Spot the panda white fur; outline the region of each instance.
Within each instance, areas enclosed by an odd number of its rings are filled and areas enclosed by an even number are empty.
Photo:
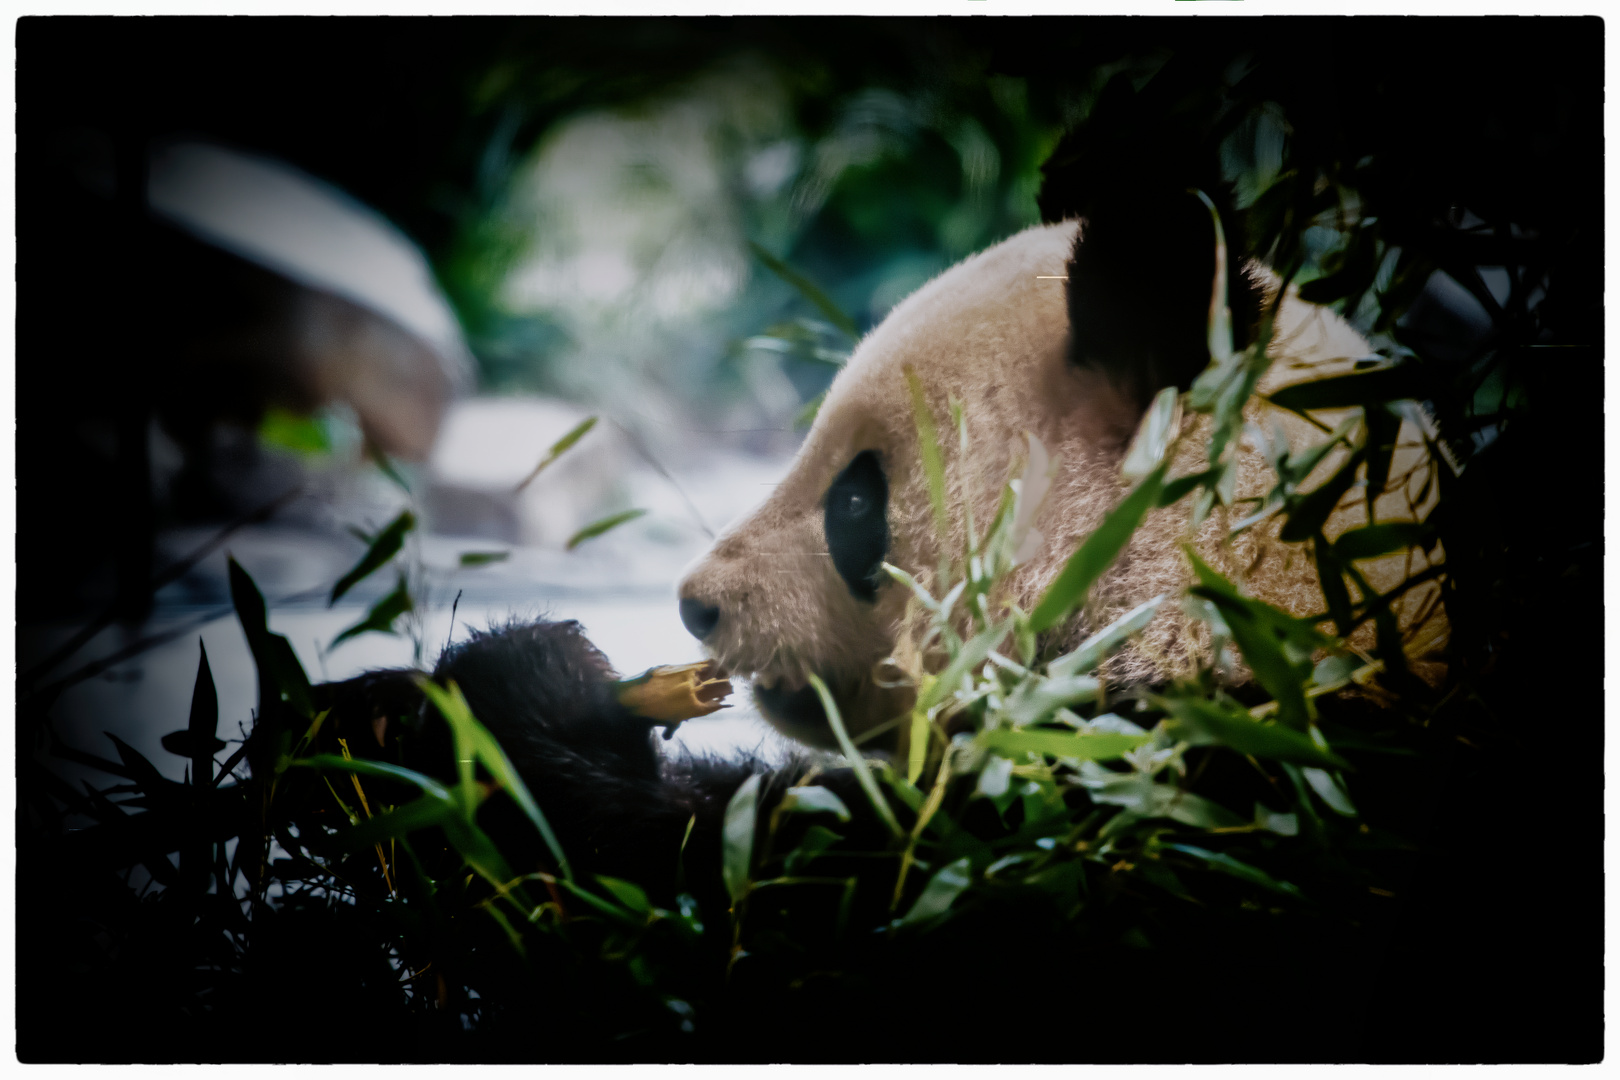
[[[1141,388],[1103,368],[1074,362],[1082,330],[1073,328],[1077,266],[1086,249],[1085,229],[1074,220],[1028,229],[949,269],[903,301],[863,339],[833,385],[787,477],[757,511],[729,527],[678,584],[682,619],[711,655],[735,676],[751,678],[759,710],[782,732],[805,743],[829,745],[830,732],[807,676],[813,671],[829,683],[851,733],[865,732],[908,709],[911,693],[878,670],[893,648],[908,593],[875,572],[882,558],[927,581],[939,557],[904,369],[916,371],[936,417],[945,418],[948,397],[962,401],[970,439],[966,459],[947,438],[947,474],[954,520],[953,550],[960,550],[964,490],[970,492],[976,521],[987,521],[1031,434],[1061,463],[1038,526],[1045,544],[1012,578],[1013,597],[1027,609],[1124,491],[1117,467],[1141,414]],[[1325,610],[1313,564],[1275,537],[1277,521],[1222,544],[1229,522],[1216,513],[1189,539],[1185,504],[1154,512],[1092,595],[1090,618],[1098,619],[1185,584],[1191,574],[1181,546],[1191,538],[1202,557],[1243,582],[1250,593],[1300,616]],[[1263,390],[1348,369],[1369,347],[1341,318],[1288,295],[1281,306],[1271,350],[1275,360]],[[1205,643],[1189,618],[1166,610],[1108,672],[1116,682],[1170,678],[1192,666]],[[1392,477],[1406,477],[1379,501],[1379,521],[1411,519],[1428,511],[1412,502],[1428,465],[1415,431],[1403,429]],[[1261,495],[1275,482],[1260,451],[1247,440],[1240,452],[1239,497]],[[1283,428],[1294,448],[1322,441],[1323,435],[1292,414],[1252,403],[1250,419]],[[1420,552],[1385,557],[1362,568],[1380,591],[1426,566]],[[1329,538],[1366,520],[1360,493],[1353,488],[1327,526]],[[1197,472],[1202,440],[1190,439],[1177,473]],[[1077,616],[1059,632],[1060,646],[1084,633],[1086,616]],[[1331,474],[1343,457],[1329,457],[1310,482]],[[1265,292],[1265,271],[1252,266],[1249,284]],[[1411,612],[1427,601],[1414,595],[1402,610]]]

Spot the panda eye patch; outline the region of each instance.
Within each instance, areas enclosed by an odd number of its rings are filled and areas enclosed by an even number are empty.
[[[864,451],[856,455],[830,486],[825,500],[824,527],[829,552],[835,568],[856,598],[875,602],[881,564],[887,553],[889,539],[886,520],[887,481],[875,451]]]

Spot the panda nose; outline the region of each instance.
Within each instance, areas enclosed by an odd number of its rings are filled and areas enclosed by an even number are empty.
[[[709,605],[695,598],[687,597],[680,600],[679,611],[682,622],[688,631],[700,641],[704,639],[712,632],[719,620],[721,612],[718,607]]]

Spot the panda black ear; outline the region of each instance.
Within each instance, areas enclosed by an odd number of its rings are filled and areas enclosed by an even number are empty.
[[[1228,247],[1227,281],[1237,345],[1246,344],[1259,311],[1259,291],[1244,272],[1244,223],[1219,172],[1218,133],[1205,118],[1219,114],[1215,103],[1175,96],[1186,83],[1161,72],[1139,93],[1123,75],[1108,83],[1085,124],[1065,137],[1046,164],[1040,201],[1043,217],[1050,221],[1080,216],[1082,224],[1068,268],[1067,289],[1071,363],[1103,374],[1138,415],[1161,388],[1174,385],[1185,389],[1209,362],[1207,327],[1215,264],[1215,232],[1209,210],[1191,190],[1205,191],[1220,210]]]

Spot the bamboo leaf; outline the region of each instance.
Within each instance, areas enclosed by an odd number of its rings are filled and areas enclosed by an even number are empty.
[[[1327,455],[1340,445],[1350,445],[1352,452],[1355,448],[1344,439],[1359,423],[1358,417],[1351,416],[1346,418],[1320,443],[1296,454],[1284,453],[1278,463],[1279,478],[1288,484],[1297,485],[1304,482],[1308,476]]]
[[[734,905],[739,904],[749,890],[758,796],[762,776],[756,773],[743,782],[729,801],[724,815],[722,829],[722,875],[728,893]]]
[[[1332,409],[1359,406],[1375,406],[1388,401],[1410,399],[1422,400],[1430,396],[1421,385],[1419,367],[1414,364],[1400,364],[1336,377],[1299,383],[1281,389],[1269,395],[1269,401],[1279,407],[1298,412],[1319,409]]]
[[[573,879],[572,868],[549,822],[505,752],[491,733],[474,716],[459,686],[452,681],[447,687],[442,687],[422,676],[416,682],[450,725],[457,747],[458,760],[473,759],[484,765],[499,786],[510,795],[543,838],[564,878]]]
[[[1196,188],[1193,192],[1206,207],[1211,215],[1215,236],[1215,261],[1208,320],[1207,345],[1211,357],[1219,362],[1234,353],[1231,311],[1229,305],[1227,274],[1227,246],[1220,214],[1209,196]]]
[[[1172,843],[1163,845],[1163,850],[1176,851],[1194,858],[1210,868],[1259,886],[1298,899],[1305,899],[1299,889],[1288,882],[1275,879],[1261,870],[1228,855],[1185,844]]]
[[[1344,533],[1333,544],[1334,552],[1342,559],[1349,560],[1370,558],[1404,550],[1421,543],[1424,539],[1427,531],[1422,524],[1402,522],[1367,526]]]
[[[378,534],[360,560],[334,585],[329,598],[329,606],[348,592],[353,586],[390,561],[402,548],[405,536],[416,524],[415,515],[408,509],[403,511]]]
[[[1335,644],[1303,620],[1296,619],[1260,601],[1241,595],[1226,579],[1204,564],[1190,547],[1185,550],[1201,582],[1188,591],[1211,602],[1218,608],[1230,634],[1241,650],[1256,679],[1277,701],[1280,721],[1303,733],[1313,714],[1304,690],[1310,674],[1310,652],[1316,648]],[[1291,658],[1284,646],[1298,657]]]
[[[790,267],[783,261],[755,242],[749,241],[749,248],[772,273],[791,286],[818,309],[826,319],[852,340],[859,338],[859,331],[854,321],[822,290],[807,278]]]
[[[949,523],[946,496],[947,489],[942,458],[935,423],[920,380],[911,366],[907,364],[903,369],[910,394],[915,424],[919,441],[919,453],[927,482],[930,501],[934,514],[936,533],[942,545],[949,533]]]
[[[1174,505],[1191,492],[1202,485],[1213,482],[1218,479],[1217,470],[1212,469],[1192,475],[1181,477],[1164,484],[1156,501],[1156,506],[1163,507]]]
[[[546,454],[528,475],[516,486],[515,491],[521,493],[547,468],[576,443],[596,425],[598,417],[590,416],[581,421],[555,442],[549,449]]]
[[[1365,441],[1368,455],[1367,484],[1366,494],[1368,502],[1369,520],[1373,520],[1373,505],[1388,485],[1390,472],[1402,419],[1386,408],[1370,405],[1363,410],[1366,428]]]
[[[848,822],[851,818],[850,811],[837,794],[825,787],[814,785],[789,788],[779,804],[780,811],[784,813],[833,813],[840,822]]]
[[[644,915],[652,913],[652,905],[644,890],[634,883],[605,875],[595,875],[598,882],[622,903],[633,911]]]
[[[386,453],[367,437],[364,444],[365,456],[373,462],[382,474],[408,495],[410,491],[410,485]]]
[[[122,740],[108,732],[103,732],[114,744],[120,759],[134,782],[142,792],[148,795],[162,795],[176,784],[163,776],[149,760]]]
[[[1102,630],[1092,635],[1076,649],[1051,661],[1046,669],[1054,679],[1093,671],[1111,654],[1130,638],[1145,628],[1155,615],[1168,594],[1162,594],[1139,605],[1115,620]]]
[[[1120,832],[1136,820],[1164,818],[1197,828],[1228,828],[1245,824],[1241,817],[1208,799],[1169,784],[1155,782],[1150,774],[1142,772],[1122,773],[1108,770],[1089,762],[1083,762],[1079,785],[1087,790],[1093,804],[1122,806],[1131,819],[1109,830],[1112,835]]]
[[[1039,723],[1047,719],[1058,709],[1099,698],[1103,692],[1100,680],[1090,675],[1070,675],[1055,678],[1037,679],[1026,682],[1006,700],[1002,715],[1017,728]]]
[[[829,847],[843,839],[841,835],[821,825],[811,825],[806,831],[798,846],[786,857],[784,865],[785,873],[795,875]]]
[[[1114,561],[1132,536],[1148,510],[1154,506],[1168,465],[1162,464],[1135,487],[1105,518],[1080,546],[1039,601],[1030,617],[1031,630],[1038,632],[1048,629],[1062,621],[1078,606],[1084,602],[1091,586]]]
[[[455,800],[450,790],[437,780],[426,775],[396,764],[363,758],[344,757],[336,754],[319,754],[293,760],[288,767],[308,768],[321,772],[340,772],[402,782],[414,786],[425,795],[438,801],[454,804]]]
[[[339,833],[335,839],[336,846],[342,851],[353,852],[364,851],[379,842],[405,838],[408,834],[426,828],[451,826],[460,819],[454,800],[446,801],[426,794],[401,807],[369,819]]]
[[[1335,549],[1322,538],[1312,546],[1319,582],[1328,610],[1334,621],[1336,631],[1341,634],[1349,633],[1353,624],[1352,607],[1349,593],[1345,583],[1345,565],[1339,557]]]
[[[1301,772],[1305,780],[1330,808],[1342,816],[1351,817],[1357,816],[1357,811],[1339,780],[1333,775],[1320,768],[1303,768]]]
[[[225,745],[216,736],[218,717],[218,698],[205,647],[199,637],[199,661],[187,730],[190,738],[192,764],[192,784],[199,786],[211,785],[213,777],[214,754]]]
[[[1160,465],[1172,440],[1179,431],[1181,414],[1179,393],[1174,386],[1161,389],[1143,416],[1121,468],[1122,475],[1133,481],[1140,480]]]
[[[912,575],[888,562],[882,562],[881,567],[894,580],[906,586],[912,593],[923,607],[931,612],[938,613],[941,609],[940,601],[936,600]]]
[[[901,926],[912,926],[935,918],[945,913],[972,882],[970,857],[963,856],[941,868],[929,881],[910,909],[900,921]]]
[[[570,551],[584,542],[604,534],[619,526],[647,514],[647,509],[631,509],[605,517],[587,525],[571,536],[564,547]]]
[[[640,929],[646,920],[629,911],[625,908],[594,893],[574,881],[559,878],[556,884],[600,913],[609,917],[629,928]]]
[[[314,712],[312,695],[308,678],[285,636],[268,632],[266,602],[252,579],[234,558],[228,558],[228,573],[233,604],[255,660],[260,686],[260,717],[265,717],[270,703],[287,703],[301,716],[312,716]]]
[[[413,603],[405,576],[401,574],[395,589],[375,603],[361,620],[342,631],[331,643],[329,651],[346,641],[363,633],[370,632],[394,633],[394,622],[413,609]]]
[[[1195,745],[1220,744],[1240,753],[1258,757],[1333,768],[1345,768],[1348,764],[1336,755],[1319,747],[1304,733],[1284,725],[1257,722],[1241,709],[1223,706],[1207,699],[1187,697],[1153,699],[1173,718],[1165,722],[1166,732],[1173,738]]]
[[[1088,733],[1033,729],[1014,730],[1001,728],[982,732],[977,741],[994,753],[1016,758],[1028,753],[1046,754],[1053,757],[1097,761],[1116,759],[1151,740],[1151,736],[1108,733]]]
[[[907,782],[914,784],[919,779],[926,764],[931,727],[927,711],[914,707],[911,713],[911,725],[907,745]]]
[[[1363,459],[1364,451],[1359,450],[1348,458],[1335,474],[1310,492],[1292,499],[1287,520],[1279,534],[1280,539],[1291,542],[1301,542],[1318,533],[1346,493],[1355,482],[1358,469]]]
[[[976,784],[977,792],[994,801],[1008,794],[1014,762],[1008,757],[991,754],[979,773]]]
[[[815,674],[811,672],[809,679],[820,699],[830,727],[858,782],[872,803],[874,810],[893,836],[898,839],[903,838],[904,834],[894,814],[878,788],[869,766],[851,740],[842,722],[838,707],[825,683]]]
[[[1013,625],[1009,622],[1002,622],[986,628],[964,644],[937,678],[933,680],[919,697],[916,707],[925,713],[959,688],[963,677],[977,670],[987,657],[1005,638]]]

